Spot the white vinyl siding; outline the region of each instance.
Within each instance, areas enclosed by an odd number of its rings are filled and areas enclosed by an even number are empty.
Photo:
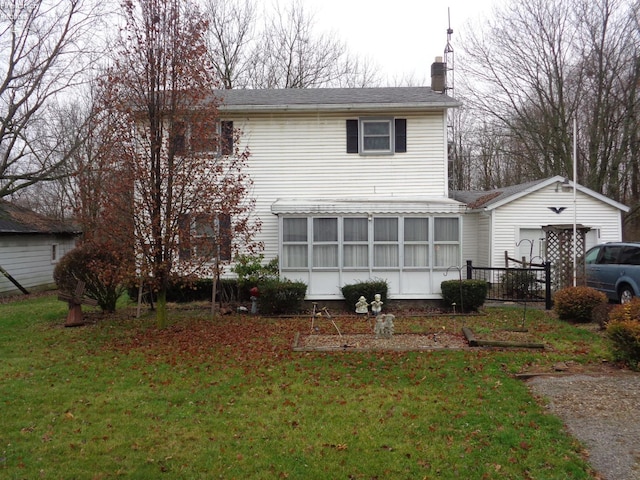
[[[506,250],[511,258],[519,258],[521,249],[516,245],[521,239],[521,232],[537,230],[548,225],[573,225],[574,215],[573,195],[572,191],[556,191],[555,186],[551,185],[499,207],[493,211],[492,266],[500,267],[504,265],[504,253]],[[621,240],[620,210],[595,198],[578,191],[576,198],[576,223],[601,232],[600,242],[617,241]],[[558,215],[547,207],[567,207]],[[528,249],[528,245],[521,248]],[[534,256],[538,254],[534,250]]]
[[[337,198],[345,196],[370,198],[396,196],[421,196],[438,198],[447,197],[446,160],[446,116],[441,112],[418,115],[399,111],[394,113],[394,117],[407,119],[407,152],[400,155],[388,154],[369,156],[346,154],[346,119],[360,116],[360,112],[351,112],[347,115],[334,113],[302,114],[254,114],[249,118],[224,114],[241,131],[240,148],[248,147],[251,153],[245,170],[253,181],[252,194],[256,200],[255,213],[262,221],[262,228],[256,238],[265,244],[265,256],[268,260],[278,254],[278,221],[269,208],[278,198]]]
[[[50,235],[0,235],[0,265],[27,290],[49,288],[55,286],[53,278],[53,271],[57,262],[52,260],[52,246],[56,245],[56,254],[58,260],[69,251],[75,247],[75,238]],[[0,294],[20,293],[19,289],[3,275],[0,275]]]

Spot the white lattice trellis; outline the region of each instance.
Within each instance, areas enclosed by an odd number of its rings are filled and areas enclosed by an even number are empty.
[[[543,227],[546,237],[546,260],[552,264],[552,288],[556,291],[569,286],[573,285],[573,233],[574,225],[551,225]],[[576,242],[577,284],[583,284],[584,280],[584,265],[583,261],[584,257],[586,241],[586,233],[591,229],[582,225],[576,225]]]

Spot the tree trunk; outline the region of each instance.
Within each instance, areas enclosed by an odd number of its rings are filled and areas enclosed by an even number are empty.
[[[157,297],[156,308],[156,321],[158,329],[165,329],[168,325],[167,302],[167,287],[163,284],[158,291]]]

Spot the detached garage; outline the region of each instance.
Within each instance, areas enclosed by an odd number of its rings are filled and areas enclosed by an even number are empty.
[[[71,225],[53,220],[8,202],[0,200],[0,295],[18,294],[35,290],[42,290],[54,287],[53,272],[55,265],[64,254],[73,249],[80,234],[79,229]]]
[[[519,259],[524,258],[529,262],[554,261],[550,256],[550,248],[560,232],[569,230],[572,238],[573,224],[577,225],[579,238],[583,235],[581,248],[587,249],[599,243],[622,240],[622,214],[628,211],[628,207],[576,183],[574,197],[574,183],[561,176],[555,176],[548,179],[536,181],[489,191],[452,191],[450,197],[468,205],[463,224],[463,258],[480,267],[505,267],[505,251],[509,257]]]

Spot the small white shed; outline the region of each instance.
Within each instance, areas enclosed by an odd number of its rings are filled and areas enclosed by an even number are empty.
[[[463,257],[479,267],[505,267],[505,250],[510,257],[539,263],[546,260],[547,238],[543,228],[555,226],[563,228],[576,224],[588,230],[585,239],[585,249],[603,242],[622,240],[622,214],[630,208],[603,195],[580,185],[575,183],[560,176],[489,191],[451,191],[451,197],[467,205],[467,211],[463,218]]]
[[[54,287],[53,271],[57,262],[64,254],[73,249],[80,234],[79,229],[71,225],[53,220],[11,203],[0,200],[0,295],[7,295],[45,289]]]

